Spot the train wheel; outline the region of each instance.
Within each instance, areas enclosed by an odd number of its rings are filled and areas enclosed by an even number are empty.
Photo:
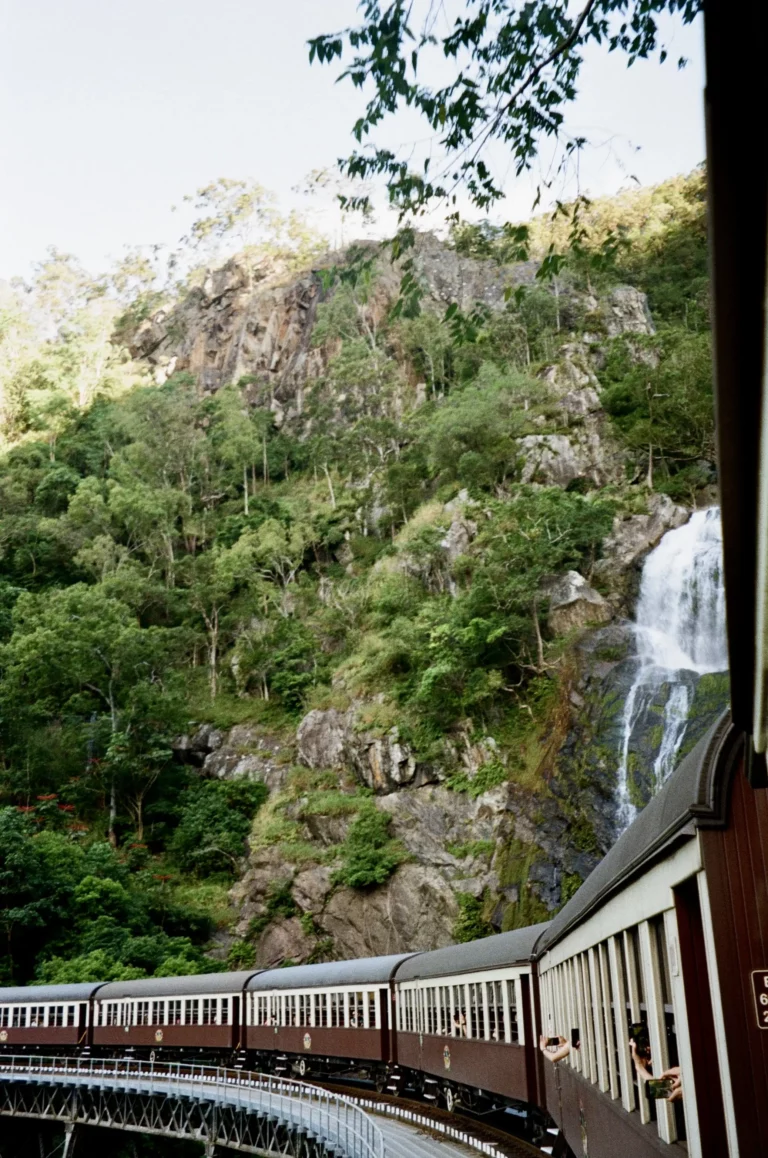
[[[460,1099],[456,1090],[450,1084],[443,1087],[443,1098],[446,1110],[450,1113],[456,1111],[460,1104]]]
[[[304,1078],[307,1074],[309,1068],[305,1057],[300,1057],[296,1065],[296,1071],[300,1078]]]

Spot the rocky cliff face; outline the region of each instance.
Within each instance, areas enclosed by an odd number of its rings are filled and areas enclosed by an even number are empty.
[[[225,732],[206,726],[179,742],[179,754],[207,777],[261,779],[272,793],[251,839],[251,854],[232,895],[239,917],[223,948],[235,947],[258,965],[439,947],[455,939],[460,921],[475,920],[474,933],[518,926],[548,917],[581,882],[615,838],[615,775],[619,717],[632,672],[633,636],[628,626],[643,558],[668,530],[682,524],[690,513],[663,495],[650,495],[638,510],[618,516],[589,577],[572,571],[552,578],[545,590],[551,633],[573,639],[555,698],[533,751],[521,755],[537,771],[537,788],[525,791],[506,774],[511,754],[491,738],[446,737],[441,757],[421,762],[394,724],[375,728],[365,701],[308,712],[292,735],[270,733],[254,725],[240,725]],[[158,381],[181,369],[194,375],[203,393],[245,378],[248,399],[271,408],[278,424],[302,424],[308,383],[321,376],[334,348],[311,343],[317,307],[323,296],[322,279],[312,271],[296,277],[274,268],[249,273],[231,261],[173,310],[145,322],[133,339],[133,353],[153,365]],[[645,295],[621,286],[602,298],[590,296],[577,304],[595,325],[578,340],[566,335],[557,357],[540,372],[559,422],[557,432],[532,433],[519,439],[522,482],[568,487],[617,485],[626,477],[624,454],[600,405],[597,372],[606,338],[654,333]],[[417,265],[430,304],[503,309],[505,287],[534,281],[534,265],[502,268],[463,257],[427,236],[417,244]],[[369,800],[390,819],[390,836],[401,847],[402,861],[384,885],[365,889],[349,888],[335,878],[344,844],[360,800]],[[444,508],[443,565],[426,577],[418,560],[401,551],[395,565],[450,592],[453,566],[477,535],[477,514],[463,495]],[[399,271],[385,262],[365,308],[374,324],[398,295]],[[701,697],[701,734],[723,692],[704,688]],[[309,799],[307,775],[337,786],[334,794]],[[649,734],[647,757],[652,759],[654,738]]]

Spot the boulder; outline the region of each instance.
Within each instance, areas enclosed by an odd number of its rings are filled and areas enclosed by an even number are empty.
[[[556,635],[563,635],[574,629],[607,624],[613,615],[609,603],[596,591],[587,582],[581,574],[575,571],[570,571],[558,577],[545,586],[544,593],[549,599],[548,623],[551,631]]]

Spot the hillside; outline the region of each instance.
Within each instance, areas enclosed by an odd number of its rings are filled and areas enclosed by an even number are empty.
[[[319,258],[299,272],[284,257],[235,258],[161,301],[130,287],[120,300],[72,276],[72,264],[50,267],[34,298],[47,327],[13,294],[0,309],[0,405],[8,448],[0,466],[0,917],[5,933],[0,970],[4,979],[102,979],[427,948],[541,920],[572,894],[616,835],[615,756],[639,567],[651,546],[715,493],[703,174],[590,206],[578,237],[559,236],[560,222],[535,221],[532,260],[512,262],[504,231],[459,228],[449,243],[419,235],[413,252],[422,312],[397,311],[402,266],[371,249]],[[724,681],[713,675],[697,691],[695,738],[724,701]],[[553,281],[535,277],[550,242],[566,255]],[[630,788],[641,805],[653,789],[639,762]]]

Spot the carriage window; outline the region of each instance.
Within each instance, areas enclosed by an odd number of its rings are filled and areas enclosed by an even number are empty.
[[[163,1025],[164,1002],[160,1001],[152,1001],[151,1024],[156,1025]]]
[[[118,1023],[118,1003],[106,1003],[106,1026],[116,1026]]]
[[[425,1031],[430,1034],[437,1033],[436,1018],[435,989],[431,987],[425,990]]]
[[[150,1005],[148,1001],[140,1001],[136,1003],[136,1015],[135,1024],[138,1026],[144,1026],[150,1024],[149,1017],[149,1013]]]
[[[45,1017],[45,1006],[31,1006],[29,1010],[28,1027],[41,1027],[44,1025]]]
[[[26,1011],[25,1007],[17,1007],[19,1006],[13,1008],[13,1028],[21,1028],[25,1023],[25,1016]]]
[[[370,991],[368,995],[369,1023],[369,1028],[376,1028],[377,1024],[377,991]]]
[[[53,1006],[49,1008],[49,1026],[56,1027],[64,1027],[64,1018],[65,1006]]]
[[[168,1025],[179,1025],[182,1023],[181,1004],[181,1000],[170,1000],[168,1003]]]
[[[503,986],[501,981],[493,981],[488,984],[488,1003],[490,1038],[495,1041],[503,1041],[505,1037],[504,1022],[503,993]]]
[[[665,1028],[669,1058],[668,1065],[673,1066],[679,1065],[676,1029],[672,996],[669,961],[663,917],[658,917],[651,922],[652,929],[656,936],[657,952],[659,963]]]
[[[343,1024],[343,995],[335,992],[330,995],[330,1013],[331,1019],[330,1023],[332,1027],[337,1027]]]
[[[221,1000],[219,1024],[224,1025],[230,1024],[229,1015],[229,998],[222,998]]]
[[[350,1026],[355,1027],[362,1027],[364,1023],[364,996],[362,990],[349,994],[350,1010]]]
[[[0,1028],[7,1028],[9,1025],[9,1019],[10,1011],[8,1007],[2,1007],[0,1010]]]
[[[67,1008],[66,1023],[68,1027],[72,1027],[76,1025],[76,1010],[78,1008],[74,1005],[69,1005]]]
[[[201,1023],[204,1025],[211,1025],[216,1023],[216,998],[212,999],[202,999],[202,1008]]]
[[[309,996],[305,994],[299,994],[297,998],[298,1006],[298,1025],[303,1027],[310,1024],[309,1007]]]
[[[184,1020],[184,1024],[189,1025],[195,1025],[199,1024],[199,1008],[197,999],[187,999],[184,1004],[185,1008]]]
[[[513,980],[507,980],[506,984],[507,994],[507,1010],[509,1025],[509,1038],[511,1042],[517,1044],[519,1041],[519,1035],[517,1013],[516,982]]]

